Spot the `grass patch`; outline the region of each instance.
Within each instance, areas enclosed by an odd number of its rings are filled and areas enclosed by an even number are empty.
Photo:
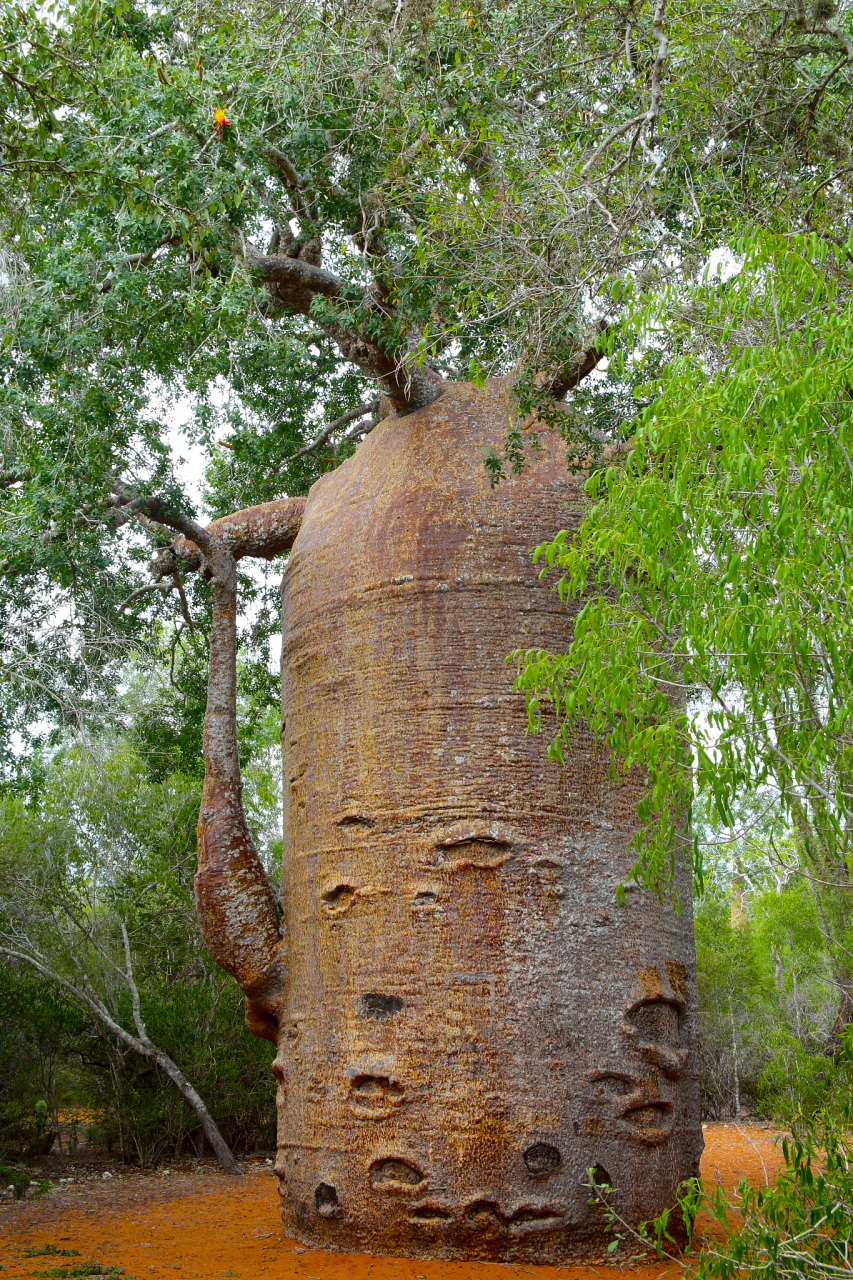
[[[74,1257],[79,1256],[79,1251],[72,1249],[63,1249],[51,1244],[47,1244],[38,1248],[32,1248],[24,1251],[21,1256],[29,1258],[34,1257],[46,1256],[65,1257]]]
[[[86,1277],[110,1277],[114,1280],[131,1280],[121,1266],[108,1266],[96,1261],[91,1261],[69,1266],[63,1266],[43,1271],[36,1271],[29,1274],[38,1277],[44,1277],[57,1278],[57,1280],[75,1280]]]

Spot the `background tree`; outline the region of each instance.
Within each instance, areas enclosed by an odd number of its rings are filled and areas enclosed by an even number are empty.
[[[9,1027],[18,1042],[23,1036],[41,1067],[42,1080],[33,1084],[57,1121],[56,1074],[60,1062],[67,1092],[71,1056],[79,1055],[73,1078],[118,1120],[118,1139],[127,1154],[148,1162],[167,1145],[177,1149],[193,1130],[213,1148],[225,1169],[238,1171],[227,1145],[198,1091],[209,1093],[237,1139],[241,1137],[237,1115],[258,1104],[245,1073],[258,1077],[259,1055],[236,1040],[231,1026],[240,1000],[226,977],[217,972],[201,947],[195,923],[191,888],[198,781],[172,772],[156,783],[129,742],[114,741],[110,746],[79,743],[50,765],[36,805],[9,798],[3,816],[3,882],[0,948],[12,962],[7,977],[11,998],[29,997]],[[21,1103],[21,1091],[10,1082],[10,1103]],[[235,1115],[233,1093],[245,1094]]]

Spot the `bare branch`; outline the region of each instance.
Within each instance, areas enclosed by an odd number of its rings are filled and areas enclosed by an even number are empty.
[[[648,140],[653,143],[654,128],[660,115],[662,96],[662,78],[668,52],[669,40],[663,28],[663,22],[666,0],[657,0],[652,26],[654,37],[658,47],[652,70],[650,106],[646,115]]]
[[[282,255],[268,255],[260,253],[242,239],[232,243],[232,249],[239,247],[239,256],[244,256],[251,264],[265,283],[287,285],[311,294],[318,294],[330,298],[357,297],[365,295],[364,287],[346,284],[334,273],[312,265],[300,258],[293,258]]]
[[[370,401],[346,412],[324,427],[314,440],[303,447],[280,465],[288,465],[308,455],[325,444],[336,431],[353,421],[375,412],[379,409],[381,397],[377,396]],[[282,468],[278,467],[276,472]]]
[[[181,578],[176,566],[173,575],[173,583],[178,592],[182,613],[187,624],[191,635],[194,635],[196,629],[190,612],[188,603]]]
[[[125,955],[125,965],[124,976],[131,995],[133,1017],[136,1028],[140,1038],[144,1043],[149,1043],[145,1026],[141,1014],[139,992],[134,979],[130,944],[125,921],[120,918],[120,925]]]
[[[589,159],[580,171],[580,177],[584,178],[600,157],[615,140],[627,132],[633,127],[640,124],[648,118],[648,113],[644,112],[631,118],[611,131],[600,145],[593,152]]]
[[[853,42],[847,34],[841,31],[840,27],[827,25],[826,29],[838,42],[844,50],[846,57],[846,61],[849,63],[853,62]],[[834,76],[836,68],[834,68],[832,73]]]
[[[122,259],[121,265],[127,266],[136,265],[147,265],[160,249],[176,242],[174,237],[170,236],[164,238],[149,250],[128,255]],[[98,293],[105,294],[111,290],[114,282],[114,268],[111,267],[104,279],[96,288]]]
[[[278,175],[286,189],[292,194],[296,213],[302,221],[311,222],[316,221],[316,211],[309,208],[304,199],[303,194],[305,182],[285,153],[269,144],[263,148],[262,153]]]
[[[135,590],[118,606],[118,611],[122,612],[136,599],[146,594],[156,592],[160,592],[165,596],[169,594],[173,588],[172,584],[156,582],[143,585]]]

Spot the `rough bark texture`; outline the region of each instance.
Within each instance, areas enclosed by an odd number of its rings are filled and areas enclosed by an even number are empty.
[[[546,430],[531,470],[491,491],[481,460],[486,446],[500,447],[511,411],[503,386],[493,382],[484,390],[453,384],[428,407],[378,425],[351,459],[312,488],[284,579],[283,714],[285,829],[282,903],[289,958],[280,1005],[265,1016],[281,1023],[277,1058],[281,1195],[285,1230],[312,1244],[382,1253],[552,1262],[596,1248],[606,1237],[603,1212],[582,1184],[591,1167],[621,1214],[636,1223],[672,1204],[680,1181],[697,1173],[701,1154],[694,957],[688,871],[679,870],[685,910],[677,916],[650,896],[629,888],[626,907],[616,906],[615,887],[627,873],[642,777],[610,779],[607,759],[581,734],[564,768],[546,761],[543,738],[525,736],[525,709],[503,659],[514,646],[564,648],[572,618],[531,564],[531,548],[575,520],[580,495],[565,471],[562,444]],[[266,914],[252,946],[251,967],[280,947]],[[248,899],[233,921],[222,911],[223,948],[251,927]]]
[[[295,498],[275,501],[246,509],[212,522],[204,531],[236,560],[246,556],[271,559],[292,546],[303,519],[307,498]],[[188,538],[182,537],[176,540],[170,550],[188,570],[198,570],[202,557],[198,546]]]
[[[195,880],[195,896],[201,932],[214,960],[237,979],[246,997],[246,1022],[251,1031],[276,1042],[283,983],[282,945],[275,902],[244,816],[236,725],[236,562],[219,544],[205,553],[205,565],[212,579],[213,612],[210,639],[210,662],[204,732],[205,776],[198,827],[198,868]],[[211,526],[204,532],[211,539]]]

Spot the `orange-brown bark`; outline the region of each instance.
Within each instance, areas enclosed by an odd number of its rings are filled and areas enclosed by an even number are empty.
[[[300,526],[306,500],[298,499],[265,504],[212,523],[197,534],[196,542],[181,537],[172,549],[188,567],[202,566],[211,580],[213,605],[207,702],[204,729],[205,778],[198,827],[198,865],[195,888],[198,917],[204,941],[216,961],[237,979],[245,994],[247,1025],[257,1034],[276,1041],[283,981],[284,944],[280,935],[277,906],[252,839],[243,810],[236,719],[236,663],[237,559],[245,554],[271,556],[291,546]]]
[[[284,579],[282,672],[285,805],[283,905],[290,946],[276,1073],[279,1083],[279,1171],[285,1229],[316,1245],[384,1253],[553,1261],[600,1248],[608,1236],[603,1215],[582,1185],[590,1167],[611,1184],[614,1205],[631,1221],[650,1218],[672,1203],[680,1180],[696,1172],[701,1151],[692,924],[688,908],[678,917],[649,895],[632,890],[623,909],[615,904],[616,885],[627,875],[644,778],[637,772],[612,780],[607,756],[582,732],[562,768],[546,760],[543,741],[526,735],[525,708],[503,659],[515,646],[564,650],[571,640],[571,615],[536,574],[531,548],[576,521],[582,495],[566,472],[561,439],[545,429],[529,470],[492,491],[482,463],[484,449],[500,447],[512,409],[501,383],[483,389],[451,385],[426,409],[378,425],[352,458],[313,487]],[[689,904],[688,871],[679,867],[681,894]]]
[[[237,560],[245,556],[270,559],[291,547],[301,525],[307,498],[289,498],[274,501],[236,512],[213,522],[205,528],[208,536]],[[185,537],[179,537],[172,545],[172,552],[188,570],[198,570],[201,565],[201,552],[195,542]]]

